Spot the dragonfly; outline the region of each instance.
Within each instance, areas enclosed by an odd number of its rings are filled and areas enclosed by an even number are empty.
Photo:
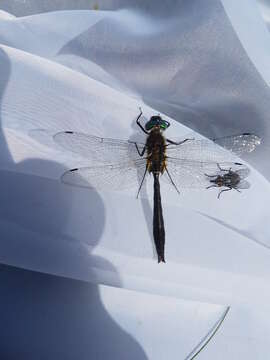
[[[120,190],[138,186],[137,198],[147,175],[151,174],[153,178],[153,236],[157,253],[158,263],[165,262],[165,231],[159,179],[161,178],[172,185],[179,194],[179,188],[205,188],[208,183],[205,179],[207,174],[215,173],[217,164],[232,162],[232,167],[238,155],[253,151],[260,142],[260,138],[253,134],[248,133],[211,140],[205,139],[184,138],[176,141],[167,138],[162,134],[171,124],[159,115],[152,116],[143,126],[140,119],[142,115],[142,108],[136,119],[136,123],[140,129],[147,137],[144,143],[127,140],[123,140],[99,137],[84,133],[72,131],[61,131],[53,135],[54,141],[63,148],[81,156],[89,161],[89,165],[68,170],[61,177],[62,183],[79,187],[94,188],[98,190]]]
[[[231,166],[229,169],[222,168],[219,163],[217,165],[218,169],[217,173],[213,175],[205,174],[208,178],[211,185],[207,186],[206,189],[213,188],[224,188],[220,190],[217,197],[219,199],[222,193],[228,191],[235,190],[241,192],[239,189],[247,189],[250,187],[250,183],[244,179],[250,174],[250,169],[244,165],[240,163],[234,163],[234,165],[239,168],[234,170]]]

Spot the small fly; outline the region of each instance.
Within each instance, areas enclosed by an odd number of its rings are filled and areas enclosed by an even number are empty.
[[[212,188],[226,188],[219,191],[217,198],[220,198],[221,193],[235,189],[234,190],[241,192],[239,189],[247,189],[250,187],[250,183],[246,180],[243,180],[250,174],[250,170],[241,163],[235,163],[233,164],[240,169],[232,169],[232,166],[228,169],[221,168],[220,164],[217,164],[218,169],[218,173],[213,175],[205,174],[209,179],[209,182],[212,184],[207,187],[207,189]]]

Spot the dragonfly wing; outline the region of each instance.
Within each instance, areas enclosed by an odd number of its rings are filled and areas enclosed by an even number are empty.
[[[205,188],[209,185],[210,181],[210,177],[206,175],[211,175],[216,176],[217,170],[217,164],[213,162],[204,162],[192,160],[182,159],[167,158],[167,169],[173,181],[179,189],[184,188],[189,188],[200,189]],[[167,182],[172,183],[169,177],[165,171],[161,178]],[[228,162],[225,164],[228,165]]]
[[[217,144],[230,151],[237,155],[240,155],[246,153],[252,152],[261,142],[261,140],[257,135],[249,133],[246,133],[242,134],[223,137],[212,140]]]
[[[64,132],[59,132],[54,135],[53,138],[56,143],[60,145],[64,148],[74,153],[78,154],[87,159],[93,162],[99,163],[100,162],[105,164],[112,163],[127,162],[131,160],[135,160],[139,158],[139,155],[134,142],[132,142],[114,139],[97,137],[87,134],[77,132],[67,131],[62,131]],[[144,144],[138,143],[137,145],[140,152],[144,149]]]
[[[235,154],[229,152],[212,141],[204,139],[201,140],[197,139],[189,140],[182,144],[178,145],[171,145],[167,146],[167,152],[166,150],[168,156],[174,158],[186,159],[204,162],[214,162],[216,163],[229,161],[233,161],[235,162],[237,158]]]
[[[178,158],[185,159],[183,158],[207,162],[218,162],[235,161],[239,155],[253,151],[260,142],[260,138],[253,134],[241,134],[239,135],[229,136],[212,140],[204,139],[191,139],[179,145],[167,145],[167,152],[168,156]]]
[[[67,171],[62,175],[61,180],[63,183],[79,187],[100,189],[101,190],[121,190],[138,186],[143,176],[145,170],[146,164],[146,159],[140,159],[134,162],[121,163],[110,165],[109,164],[101,166],[85,167],[72,169]]]

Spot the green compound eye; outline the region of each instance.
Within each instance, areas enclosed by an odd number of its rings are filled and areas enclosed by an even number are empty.
[[[158,115],[159,116],[152,116],[148,122],[146,123],[145,128],[147,130],[151,130],[154,126],[158,126],[162,129],[164,130],[169,127],[170,123],[164,120]]]
[[[149,120],[146,124],[145,126],[146,130],[150,130],[151,129],[158,124],[157,123],[155,120]]]
[[[167,128],[167,124],[162,123],[160,126],[161,128],[165,130]]]

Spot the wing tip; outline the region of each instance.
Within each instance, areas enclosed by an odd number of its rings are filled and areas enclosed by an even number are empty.
[[[240,182],[238,187],[236,188],[244,190],[246,189],[249,189],[251,187],[251,183],[244,179],[243,178]]]

